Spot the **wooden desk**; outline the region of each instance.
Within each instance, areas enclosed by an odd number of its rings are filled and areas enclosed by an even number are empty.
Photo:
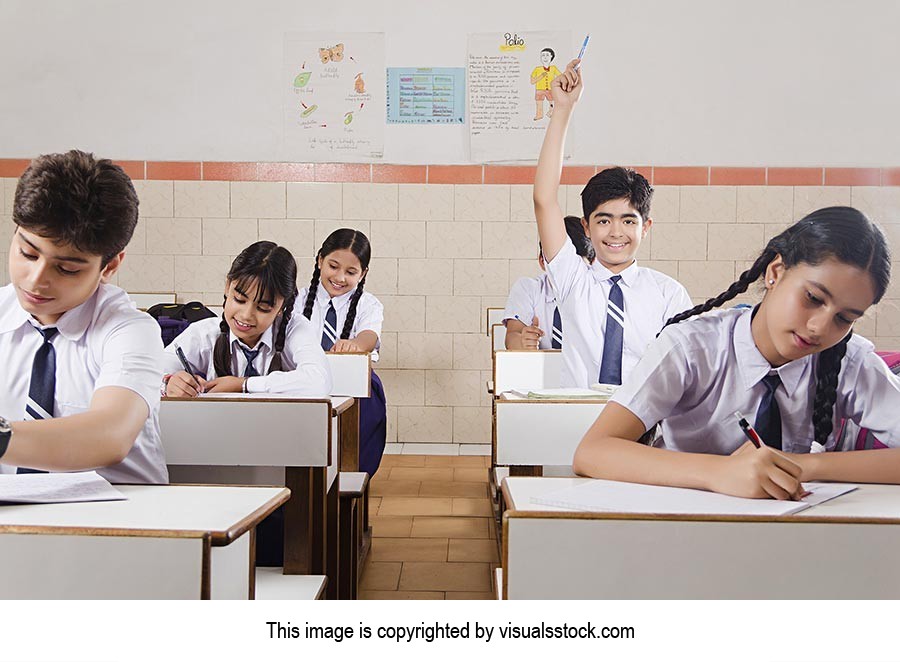
[[[505,478],[502,488],[509,508],[503,517],[503,598],[518,599],[900,599],[900,567],[895,561],[900,542],[900,486],[862,485],[858,490],[788,517],[758,517],[687,516],[577,512],[531,503],[531,497],[578,484],[588,479]]]
[[[116,487],[129,498],[124,501],[31,505],[0,505],[0,599],[245,599],[254,597],[254,529],[260,521],[288,499],[289,491],[283,488],[198,486],[121,485]]]
[[[173,482],[249,482],[287,485],[294,497],[285,506],[285,539],[284,574],[327,574],[329,595],[336,590],[338,498],[337,478],[339,467],[358,465],[358,406],[353,398],[296,399],[291,397],[230,394],[226,397],[164,398],[160,408],[161,437]]]

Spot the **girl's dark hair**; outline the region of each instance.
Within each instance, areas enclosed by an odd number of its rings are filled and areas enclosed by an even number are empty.
[[[101,256],[104,266],[128,245],[138,220],[138,198],[131,180],[121,167],[106,159],[97,159],[91,154],[76,150],[61,154],[47,154],[35,158],[19,179],[14,196],[12,219],[20,227],[56,241],[67,243],[84,252]]]
[[[830,258],[869,272],[875,291],[874,303],[879,303],[890,282],[891,254],[882,231],[861,212],[851,207],[827,207],[811,213],[772,239],[749,269],[744,272],[727,290],[703,303],[673,317],[666,322],[666,326],[680,322],[718,307],[747,290],[749,286],[762,276],[774,258],[780,255],[787,270],[800,263],[818,265]],[[816,369],[817,380],[813,408],[813,423],[816,441],[824,446],[833,429],[833,410],[839,373],[852,330],[840,342],[818,354]]]
[[[330,254],[337,250],[348,249],[359,259],[361,267],[364,273],[368,268],[371,256],[371,247],[368,239],[364,233],[350,228],[342,228],[330,233],[317,253],[315,265],[304,307],[303,315],[310,320],[315,301],[320,278],[319,260],[323,260]],[[366,277],[365,273],[357,285],[356,290],[351,299],[347,316],[339,339],[348,339],[355,320],[358,302],[363,293]]]
[[[574,216],[565,216],[564,219],[566,231],[574,245],[578,256],[588,259],[589,262],[593,262],[596,256],[595,251],[590,239],[585,233],[581,218]]]
[[[282,370],[282,355],[288,326],[298,292],[297,285],[297,266],[294,257],[287,249],[269,241],[259,241],[247,247],[235,258],[227,275],[227,279],[238,291],[248,293],[255,284],[257,290],[255,301],[274,304],[276,295],[284,298],[280,321],[274,342],[274,353],[268,369],[269,373]],[[231,348],[229,328],[223,311],[220,327],[220,332],[214,348],[214,366],[217,376],[231,375]]]

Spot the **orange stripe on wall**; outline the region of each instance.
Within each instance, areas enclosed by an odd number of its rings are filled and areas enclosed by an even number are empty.
[[[653,178],[652,182],[656,185],[707,185],[709,182],[709,167],[685,167],[655,166],[653,169]]]
[[[427,181],[427,167],[423,165],[421,166],[405,165],[382,165],[378,164],[372,166],[372,182],[379,183],[415,183],[422,184]]]
[[[316,174],[314,164],[306,163],[278,163],[262,162],[258,164],[257,177],[259,181],[309,182],[316,181]]]
[[[710,171],[710,185],[766,185],[766,168],[721,167],[713,167]]]
[[[881,182],[881,170],[876,168],[825,168],[825,186],[880,186]]]
[[[484,184],[533,184],[535,177],[536,167],[532,166],[484,166]]]
[[[822,186],[824,181],[823,168],[767,168],[767,179],[768,185],[799,186]]]
[[[151,161],[146,163],[146,175],[147,179],[160,180],[201,180],[201,162],[161,162]]]
[[[0,159],[0,177],[19,178],[31,162],[27,159]]]
[[[428,167],[428,183],[455,184],[479,184],[483,183],[483,167],[474,165],[468,166],[455,166],[433,165]]]
[[[881,186],[900,186],[900,168],[887,168],[882,170]]]
[[[145,178],[145,161],[135,161],[131,160],[127,161],[121,161],[117,160],[113,162],[121,167],[132,180],[136,179],[141,180]]]
[[[371,166],[368,164],[314,164],[315,182],[371,182]]]

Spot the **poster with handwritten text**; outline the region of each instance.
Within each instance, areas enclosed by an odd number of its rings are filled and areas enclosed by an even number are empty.
[[[284,40],[284,61],[282,83],[284,94],[284,134],[286,153],[298,161],[324,162],[382,158],[384,145],[385,82],[385,42],[383,33],[286,33]]]
[[[475,162],[536,160],[553,107],[550,89],[554,78],[562,72],[573,55],[571,31],[543,31],[537,32],[470,33],[468,40],[468,81],[471,160]],[[570,158],[571,127],[564,156]]]

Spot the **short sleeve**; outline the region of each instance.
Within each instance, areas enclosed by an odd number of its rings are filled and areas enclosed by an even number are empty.
[[[373,331],[379,338],[379,345],[382,331],[384,311],[382,303],[373,295],[365,293],[358,303],[355,321],[353,327],[353,333],[354,337],[363,331],[368,330]]]
[[[518,318],[524,325],[529,325],[537,313],[536,296],[540,294],[540,283],[533,278],[524,277],[518,279],[513,285],[509,293],[503,315],[504,326],[508,320]]]
[[[99,357],[100,371],[94,385],[95,390],[109,386],[119,386],[134,391],[144,399],[151,410],[157,407],[160,399],[160,386],[163,374],[164,352],[158,325],[153,319],[145,315],[134,315],[116,323],[100,334],[93,344],[95,356]]]
[[[671,281],[666,304],[665,319],[667,320],[676,315],[693,307],[693,304],[685,287],[680,283],[676,281]]]
[[[644,355],[611,400],[626,408],[641,420],[646,430],[671,415],[691,387],[693,373],[684,348],[669,332],[664,332],[651,343]]]
[[[559,302],[564,302],[572,293],[575,284],[580,276],[586,275],[587,267],[583,259],[577,255],[574,245],[567,234],[565,242],[552,261],[544,261]]]
[[[852,368],[840,379],[839,388],[845,416],[864,428],[871,430],[874,436],[883,444],[893,447],[900,447],[900,418],[896,415],[900,408],[900,376],[894,375],[884,361],[869,344],[869,348],[860,351],[858,358],[851,363]]]

